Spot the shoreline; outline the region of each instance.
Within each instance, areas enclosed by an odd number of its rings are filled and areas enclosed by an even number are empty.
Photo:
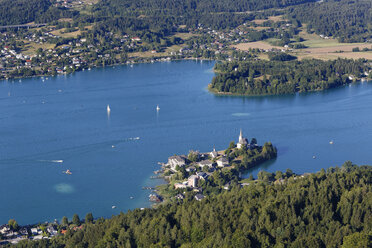
[[[296,91],[295,93],[279,94],[243,94],[228,92],[220,92],[214,89],[211,85],[213,83],[209,83],[207,87],[208,92],[216,96],[221,96],[242,97],[257,97],[278,96],[291,96],[299,94],[313,93],[318,92],[324,92],[328,90],[336,89],[348,86],[355,84],[359,84],[361,83],[368,82],[366,83],[372,82],[372,79],[360,78],[356,78],[355,80],[349,83],[341,85],[341,86],[330,88],[322,90],[321,89],[317,90],[307,91],[304,92],[300,91]]]
[[[0,84],[2,80],[3,81],[8,82],[12,80],[25,79],[31,78],[52,77],[60,76],[65,75],[70,75],[74,74],[74,73],[96,68],[100,68],[118,66],[141,64],[148,64],[168,62],[181,61],[205,61],[203,60],[210,61],[222,61],[222,60],[206,58],[199,57],[195,58],[185,58],[172,59],[166,60],[171,57],[158,57],[160,58],[156,58],[156,60],[150,59],[150,61],[146,61],[148,60],[138,62],[134,61],[122,63],[116,63],[108,65],[99,65],[101,66],[92,65],[91,67],[87,66],[85,66],[81,69],[76,70],[69,73],[65,72],[61,73],[54,74],[56,75],[50,74],[42,74],[30,76],[21,76],[17,77],[5,78],[0,79]]]

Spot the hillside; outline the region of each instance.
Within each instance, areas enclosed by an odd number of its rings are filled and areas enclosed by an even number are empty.
[[[298,176],[293,175],[289,170],[285,173],[277,172],[276,175],[269,173],[260,173],[258,182],[242,188],[234,188],[217,196],[198,201],[191,199],[185,199],[183,203],[161,206],[156,209],[135,210],[115,216],[110,219],[99,219],[93,224],[87,224],[80,230],[76,231],[68,230],[66,234],[53,239],[19,244],[19,247],[200,247],[355,247],[370,247],[372,232],[372,166],[359,167],[347,161],[341,168],[333,168],[313,174]],[[270,178],[279,179],[274,183],[269,183]]]

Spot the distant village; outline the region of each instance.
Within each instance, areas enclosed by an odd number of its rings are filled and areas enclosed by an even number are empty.
[[[188,34],[189,38],[172,37],[167,40],[167,46],[153,47],[146,38],[128,34],[120,35],[108,32],[98,39],[89,35],[92,27],[82,27],[74,26],[69,22],[61,22],[56,25],[38,24],[30,24],[0,27],[0,79],[66,74],[99,66],[122,64],[145,63],[158,62],[182,59],[214,59],[231,61],[249,58],[248,52],[238,52],[243,55],[236,56],[232,51],[236,50],[232,45],[251,41],[251,24],[246,23],[234,29],[226,31],[219,31],[204,27],[200,24],[194,29],[181,30]],[[270,31],[278,33],[289,31],[292,27],[291,23],[285,21]],[[69,8],[73,5],[86,4],[85,1],[57,1],[56,5],[62,5]],[[282,49],[257,49],[257,52],[288,51],[293,50],[285,44]],[[148,56],[141,57],[137,54],[147,52]],[[178,45],[178,49],[168,49],[174,45]]]
[[[48,223],[41,225],[30,225],[18,227],[19,226],[13,226],[9,224],[5,224],[0,226],[0,246],[10,243],[15,244],[23,240],[29,239],[32,240],[39,240],[49,238],[51,238],[59,233],[57,229],[58,221],[54,223]]]
[[[31,225],[19,226],[15,220],[9,220],[8,224],[0,225],[0,246],[8,244],[16,244],[23,240],[35,240],[50,239],[58,235],[65,235],[69,231],[76,231],[80,229],[83,229],[86,224],[87,220],[80,221],[79,217],[76,214],[70,223],[66,217],[67,223],[60,223],[56,220],[53,222],[48,222]],[[87,221],[89,222],[93,222],[93,219]]]

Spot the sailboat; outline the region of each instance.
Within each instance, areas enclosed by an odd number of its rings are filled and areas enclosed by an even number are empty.
[[[156,110],[159,111],[160,109],[159,105],[157,105]]]
[[[109,105],[107,105],[107,112],[109,115],[111,110]]]

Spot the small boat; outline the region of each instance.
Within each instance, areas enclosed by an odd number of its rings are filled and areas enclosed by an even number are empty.
[[[115,148],[115,145],[110,146],[113,148]]]
[[[113,204],[112,209],[118,208],[114,205]]]
[[[109,105],[107,105],[107,113],[109,114],[111,110]]]
[[[130,196],[130,199],[134,199],[134,197],[132,196]]]
[[[68,169],[63,173],[70,175],[73,173]]]
[[[51,162],[58,163],[63,163],[63,160],[51,160]]]
[[[159,105],[157,105],[156,110],[159,111],[160,109]]]
[[[88,71],[92,70],[90,69],[92,68],[88,68]]]
[[[333,140],[332,140],[328,143],[332,145],[333,144],[334,144]]]
[[[311,158],[315,159],[317,157],[315,155]]]

